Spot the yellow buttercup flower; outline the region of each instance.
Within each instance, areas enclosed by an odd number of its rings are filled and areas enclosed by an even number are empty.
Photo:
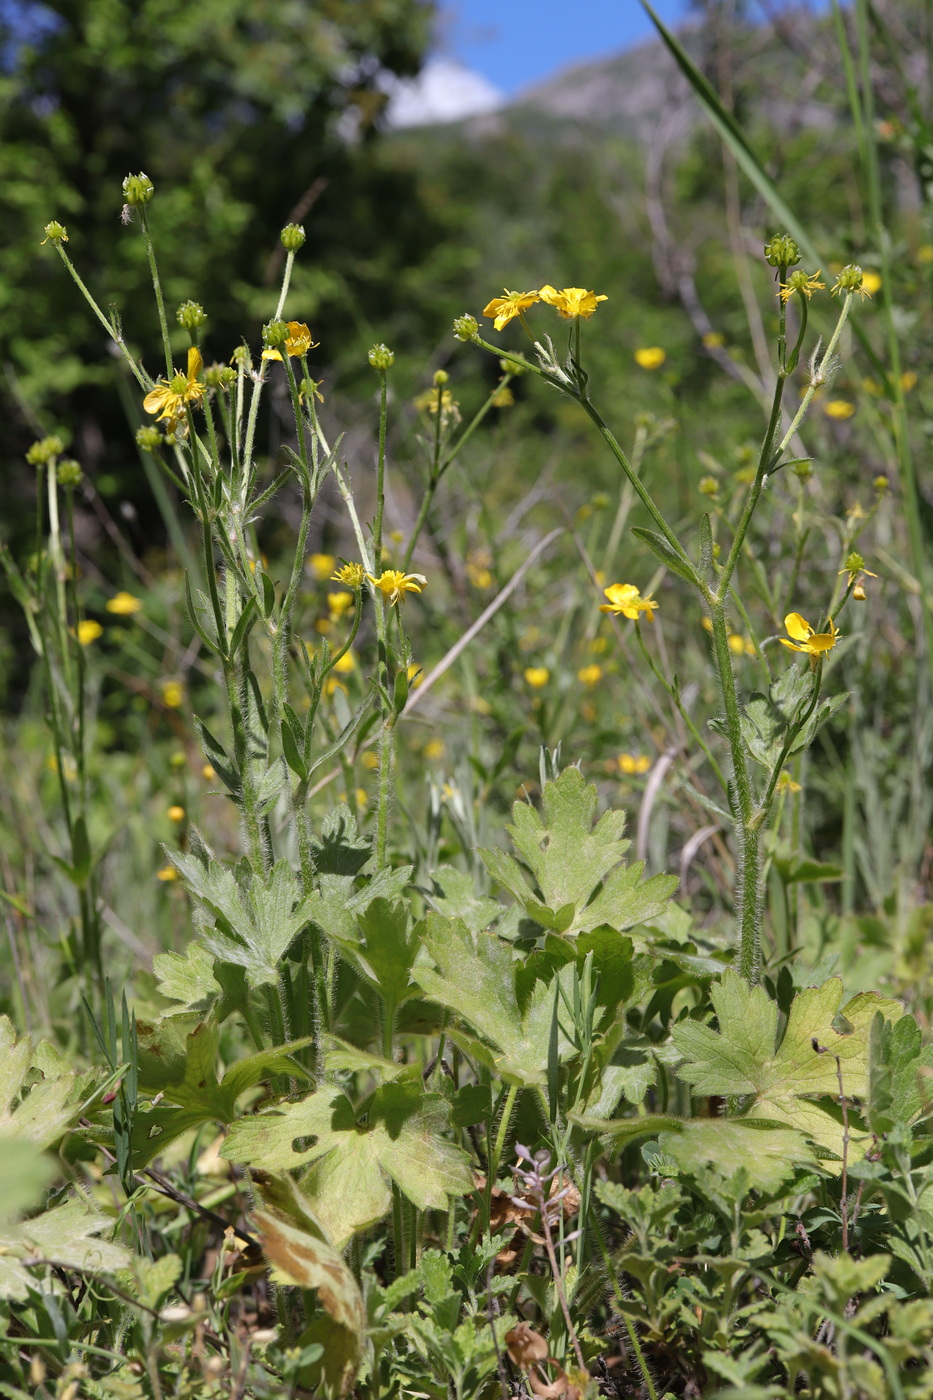
[[[356,666],[356,659],[354,654],[351,650],[346,652],[334,662],[333,669],[340,674],[348,674],[354,670]]]
[[[653,621],[653,612],[659,606],[651,597],[643,598],[636,586],[628,584],[614,584],[604,590],[608,603],[600,606],[600,611],[604,613],[621,614],[631,620],[637,620],[641,612],[646,612],[648,621]]]
[[[336,563],[336,557],[330,554],[318,553],[312,553],[308,558],[308,566],[313,575],[320,581],[329,580]],[[342,578],[338,581],[345,582]]]
[[[381,591],[388,605],[393,606],[399,604],[407,592],[421,593],[427,582],[425,575],[415,573],[407,574],[401,570],[384,570],[379,577],[367,573],[366,578]]]
[[[577,678],[586,688],[591,688],[598,684],[603,675],[602,667],[595,662],[581,668],[577,673]]]
[[[128,616],[135,614],[142,606],[141,600],[125,591],[120,591],[107,601],[105,605],[107,611],[115,615]]]
[[[340,583],[355,590],[360,589],[365,577],[365,571],[361,563],[351,562],[343,565],[330,575],[331,581]],[[312,568],[314,565],[313,561],[327,559],[333,562],[332,556],[311,555]]]
[[[559,291],[547,283],[539,292],[540,299],[555,308],[563,319],[590,318],[594,313],[599,303],[608,299],[606,295],[600,294],[581,288],[573,287],[565,288]]]
[[[829,399],[823,405],[823,411],[826,416],[834,420],[843,421],[853,416],[856,410],[854,404],[844,399]]]
[[[162,700],[164,705],[168,708],[180,708],[184,700],[184,688],[179,682],[171,681],[164,684],[162,688]]]
[[[157,421],[169,420],[173,425],[183,416],[185,405],[199,402],[206,391],[206,385],[198,379],[203,361],[199,350],[193,346],[188,349],[187,364],[187,375],[177,370],[170,381],[160,380],[145,397],[143,407],[148,413],[157,415]]]
[[[706,333],[702,337],[702,344],[707,348],[718,348],[726,345],[726,338],[725,334],[719,331],[711,331]]]
[[[354,597],[353,592],[341,591],[327,594],[327,602],[329,610],[332,616],[338,619],[347,611],[353,607]]]
[[[862,290],[869,296],[873,295],[882,287],[882,278],[876,271],[863,271],[862,280]]]
[[[520,293],[505,289],[503,296],[492,299],[484,309],[483,315],[488,318],[494,318],[494,329],[499,332],[516,316],[523,320],[523,312],[542,298],[537,290]]]
[[[184,807],[178,804],[174,804],[167,809],[167,815],[170,821],[176,823],[180,823],[185,820],[186,812]]]
[[[660,346],[637,348],[634,353],[635,362],[642,368],[649,370],[655,370],[661,367],[666,361],[666,353]]]
[[[286,354],[291,357],[299,357],[305,354],[312,348],[316,348],[318,343],[313,342],[309,328],[306,324],[293,321],[288,321],[288,337],[285,343]],[[262,359],[282,361],[282,355],[278,349],[268,348],[262,351]]]
[[[77,640],[81,646],[86,646],[99,639],[103,632],[102,626],[96,620],[86,619],[78,623],[76,631]]]
[[[428,741],[425,745],[422,751],[425,758],[429,760],[438,760],[444,757],[445,753],[445,746],[442,740],[435,738]]]
[[[412,688],[417,688],[421,683],[424,677],[423,667],[418,662],[411,662],[407,667],[407,678],[409,683]]]
[[[159,881],[167,883],[173,882],[178,879],[178,874],[174,866],[166,865],[159,869],[156,873],[156,877]]]
[[[527,667],[523,672],[526,683],[534,689],[538,689],[546,686],[550,678],[550,673],[547,667],[541,666]]]
[[[790,649],[807,654],[814,658],[818,658],[835,646],[839,635],[833,621],[829,621],[829,631],[818,634],[800,613],[791,613],[785,617],[784,625],[793,640],[780,638],[781,643]]]
[[[645,755],[634,756],[628,753],[624,753],[618,756],[618,766],[625,775],[642,775],[651,768],[651,759]]]

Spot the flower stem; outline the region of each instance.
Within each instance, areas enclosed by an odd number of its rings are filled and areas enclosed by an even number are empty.
[[[174,374],[166,314],[154,248],[148,223],[147,213],[144,205],[138,205],[138,212],[149,264],[158,313],[166,367],[166,377],[170,381]]]

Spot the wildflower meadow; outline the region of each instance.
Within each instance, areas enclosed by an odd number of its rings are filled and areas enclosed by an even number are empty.
[[[678,36],[655,17],[652,53],[691,124],[643,143],[531,122],[381,134],[377,62],[404,75],[424,51],[426,7],[400,0],[396,19],[335,4],[313,42],[271,15],[250,79],[217,12],[220,105],[184,161],[128,175],[36,215],[24,135],[5,197],[29,220],[30,277],[51,308],[38,361],[27,324],[10,341],[11,484],[3,544],[4,750],[0,1022],[0,1393],[9,1400],[245,1400],[279,1396],[449,1399],[920,1400],[933,1396],[933,897],[930,892],[933,723],[930,74],[933,10],[926,0],[854,4],[756,25],[719,0]],[[241,105],[252,100],[287,145],[297,120],[274,79],[295,44],[324,52],[343,44],[306,103],[334,150],[252,263],[231,250],[252,235],[243,203],[196,171],[199,146],[268,180]],[[382,245],[356,246],[384,191],[405,186],[447,233],[418,259],[387,213]],[[751,96],[784,60],[793,100],[824,103],[810,127]],[[159,103],[186,91],[176,33]],[[204,244],[179,236],[205,182]],[[65,107],[51,109],[59,154],[67,147]],[[331,180],[346,228],[332,230]]]

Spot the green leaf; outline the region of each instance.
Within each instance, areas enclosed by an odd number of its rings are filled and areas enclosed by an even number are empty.
[[[802,1132],[820,1147],[841,1156],[842,1125],[809,1096],[821,1096],[839,1100],[838,1057],[846,1098],[864,1098],[868,1091],[869,1032],[876,1011],[894,1022],[905,1012],[901,1003],[870,993],[859,993],[842,1008],[843,984],[838,977],[798,994],[791,1005],[783,1038],[777,1040],[778,1008],[761,987],[752,988],[736,973],[729,969],[711,993],[719,1030],[686,1019],[672,1028],[673,1041],[685,1060],[676,1073],[700,1095],[752,1096],[744,1116],[781,1122]],[[840,1010],[847,1030],[833,1029]],[[852,1137],[852,1150],[866,1139],[855,1131]]]
[[[712,575],[713,543],[710,513],[704,513],[701,518],[700,525],[700,548],[699,571],[701,576],[709,582]]]
[[[97,1275],[127,1267],[132,1261],[131,1251],[98,1236],[112,1228],[112,1221],[90,1210],[82,1200],[70,1200],[15,1227],[6,1226],[0,1232],[0,1298],[24,1300],[37,1283],[34,1265],[29,1260],[50,1261],[66,1269],[87,1270]],[[50,1277],[45,1287],[59,1292],[63,1285]]]
[[[0,1226],[38,1204],[45,1190],[57,1174],[57,1168],[54,1160],[26,1137],[16,1137],[0,1130]]]
[[[450,1127],[448,1105],[440,1094],[425,1094],[419,1081],[382,1084],[356,1111],[342,1090],[330,1086],[272,1111],[239,1119],[231,1126],[222,1154],[230,1160],[273,1171],[285,1171],[306,1165],[321,1163],[302,1182],[316,1212],[338,1244],[382,1217],[389,1206],[391,1180],[421,1209],[448,1209],[448,1197],[462,1195],[472,1189],[468,1155],[443,1136]]]
[[[675,876],[657,876],[643,882],[644,861],[627,868],[620,863],[631,842],[622,839],[625,822],[624,812],[606,811],[593,826],[598,800],[596,785],[587,785],[579,769],[569,768],[543,787],[541,815],[530,803],[516,802],[513,807],[513,824],[508,829],[515,847],[530,869],[540,893],[540,899],[530,891],[519,863],[503,851],[478,851],[491,875],[521,903],[529,917],[555,932],[572,936],[606,925],[623,931],[660,913],[679,882]]]
[[[357,917],[357,929],[365,941],[353,948],[353,956],[367,978],[375,984],[386,1002],[395,1008],[417,993],[417,988],[410,984],[410,971],[420,947],[423,924],[413,925],[409,903],[402,901],[392,903],[384,899],[375,899]]]
[[[697,585],[697,575],[691,563],[676,552],[662,535],[642,527],[632,527],[631,533],[641,539],[666,568],[686,582]]]
[[[609,1138],[616,1147],[635,1141],[642,1137],[652,1137],[663,1131],[678,1132],[683,1126],[682,1120],[667,1115],[650,1115],[620,1119],[604,1119],[600,1117],[571,1113],[567,1116],[574,1124],[585,1132]]]
[[[485,931],[503,912],[503,907],[496,900],[476,894],[474,878],[468,873],[460,871],[449,865],[443,865],[433,872],[432,877],[437,894],[427,896],[433,908],[443,915],[453,918],[461,918],[473,934]]]
[[[784,884],[803,883],[817,883],[842,880],[844,873],[843,869],[835,864],[817,861],[796,852],[788,856],[774,855],[773,862]]]
[[[772,1193],[791,1179],[798,1167],[815,1161],[813,1150],[800,1132],[768,1123],[754,1123],[741,1119],[688,1119],[677,1132],[662,1131],[658,1138],[661,1151],[674,1160],[683,1171],[692,1172],[709,1165],[728,1179],[740,1168],[747,1174],[749,1187]]]
[[[17,1040],[11,1021],[5,1016],[0,1016],[0,1135],[5,1140],[22,1138],[40,1149],[54,1147],[83,1114],[88,1086],[87,1080],[68,1068],[60,1055],[43,1055],[43,1042],[36,1047],[31,1037],[24,1036]]]
[[[233,762],[228,756],[223,747],[203,722],[195,715],[194,724],[200,738],[207,759],[232,795],[237,798],[241,796],[242,790],[240,776]]]
[[[185,1010],[194,1011],[206,1011],[221,996],[221,988],[213,973],[214,957],[199,941],[193,940],[181,954],[170,952],[158,954],[153,958],[153,969],[157,978],[159,992],[168,999],[182,1003]]]
[[[878,1015],[872,1023],[869,1050],[869,1074],[868,1119],[873,1131],[879,1136],[891,1132],[895,1125],[909,1126],[921,1113],[929,1110],[933,1089],[933,1045],[923,1046],[920,1027],[912,1016],[904,1016],[894,1023]]]
[[[546,1078],[554,990],[549,981],[537,981],[525,1005],[520,1007],[515,980],[521,965],[514,962],[511,948],[494,934],[471,934],[462,920],[450,920],[432,912],[426,919],[423,945],[436,967],[417,962],[411,974],[428,997],[454,1011],[468,1029],[466,1033],[452,1026],[448,1033],[467,1054],[476,1057],[504,1081],[524,1085],[544,1085]],[[570,963],[557,974],[568,990],[572,981],[573,967]],[[562,1035],[559,1043],[560,1059],[565,1059],[574,1048]]]

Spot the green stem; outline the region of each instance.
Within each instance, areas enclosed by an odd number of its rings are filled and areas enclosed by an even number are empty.
[[[114,325],[104,314],[60,244],[56,244],[57,251],[72,278],[91,309],[109,336],[117,346],[141,388],[148,391],[152,383],[142,371],[116,331]],[[174,371],[169,364],[169,378]]]
[[[508,1088],[505,1103],[501,1113],[493,1146],[488,1158],[484,1196],[484,1203],[486,1228],[489,1228],[492,1192],[505,1144],[512,1114],[519,1090],[518,1084],[511,1084]]]
[[[158,313],[166,367],[166,376],[169,381],[173,378],[174,370],[166,314],[154,248],[148,223],[147,211],[144,205],[138,205],[138,212],[149,264]]]
[[[648,651],[641,630],[640,624],[636,622],[635,627],[636,639],[643,657],[654,675],[670,697],[693,738],[708,761],[723,792],[728,796],[728,782],[722,770],[705,740],[697,729],[689,714],[683,706],[679,692],[665,677]]]
[[[387,372],[382,368],[379,372],[380,378],[380,402],[377,471],[377,498],[376,513],[373,528],[373,548],[374,570],[381,567],[382,553],[382,538],[385,486],[386,438],[387,416]],[[407,570],[409,557],[408,555],[402,570]]]

